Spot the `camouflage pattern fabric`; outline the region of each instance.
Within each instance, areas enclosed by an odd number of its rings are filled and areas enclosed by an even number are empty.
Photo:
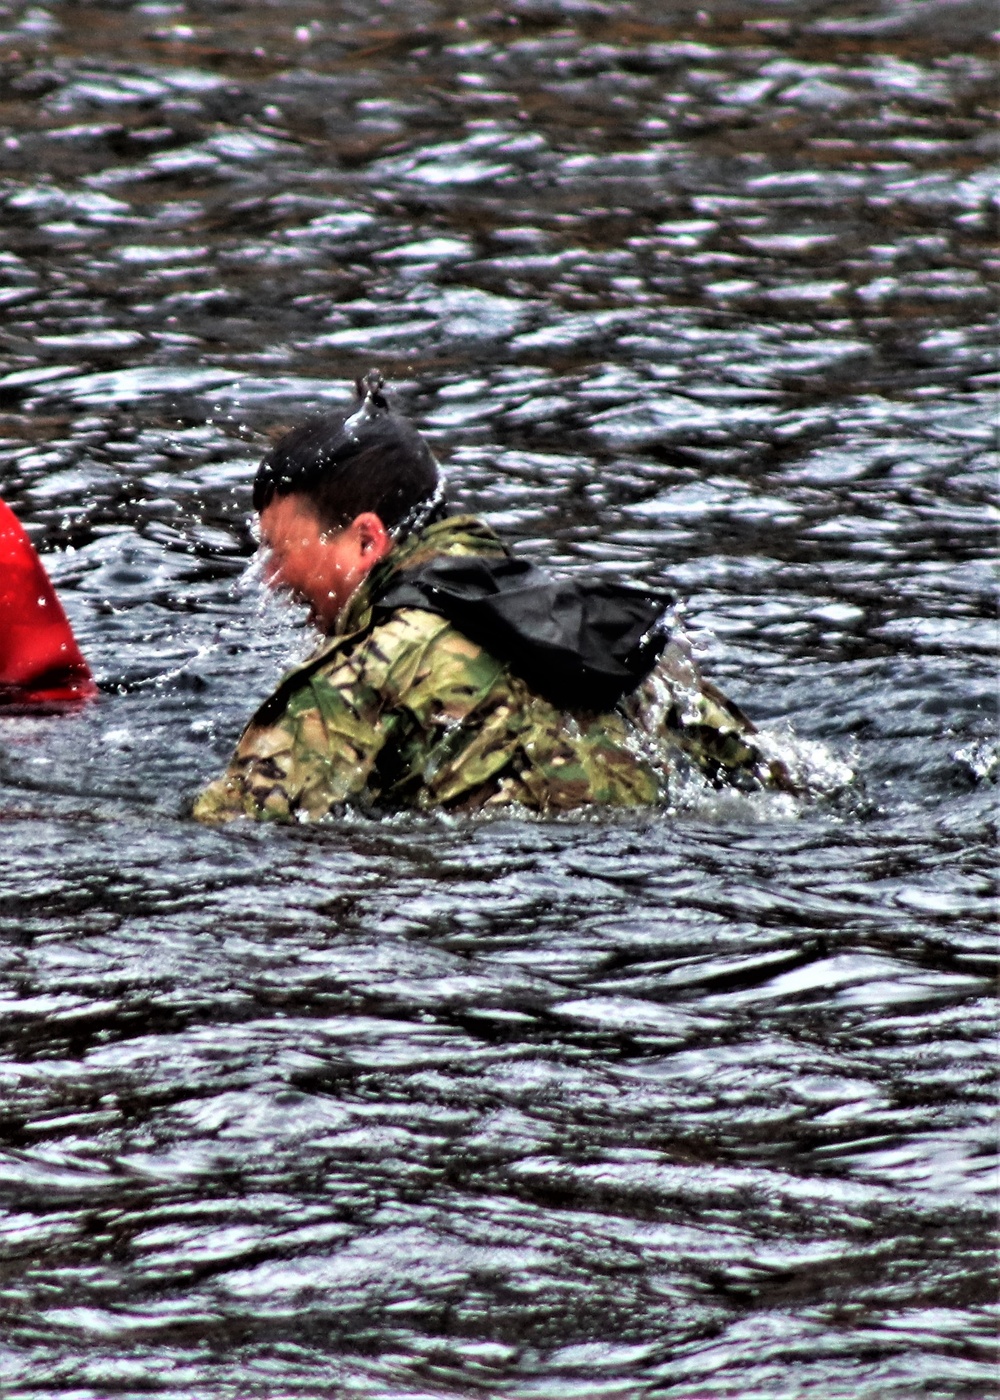
[[[785,775],[763,760],[753,740],[753,726],[725,697],[701,679],[683,645],[672,641],[651,675],[611,713],[561,712],[440,616],[418,608],[401,608],[379,625],[372,624],[372,604],[394,574],[442,554],[504,554],[504,546],[489,529],[471,517],[453,517],[433,525],[400,546],[373,570],[338,620],[338,628],[303,665],[289,673],[247,726],[226,772],[197,796],[192,815],[209,823],[239,816],[285,820],[318,820],[346,802],[374,812],[408,809],[468,812],[516,804],[537,813],[555,813],[591,805],[631,807],[665,803],[679,774],[691,764],[715,784],[731,783],[745,789],[786,785]]]

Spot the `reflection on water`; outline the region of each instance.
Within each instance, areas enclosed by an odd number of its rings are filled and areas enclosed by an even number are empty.
[[[992,552],[996,143],[988,118],[996,67],[982,7],[959,2],[701,5],[520,0],[515,3],[25,4],[0,0],[0,485],[48,561],[104,695],[79,719],[0,717],[0,1389],[13,1397],[373,1395],[861,1397],[992,1395],[990,1037],[996,742]],[[203,831],[181,817],[184,798],[222,765],[242,722],[309,634],[255,589],[248,484],[268,439],[307,411],[342,401],[347,380],[378,362],[445,462],[454,504],[486,513],[536,560],[656,581],[688,600],[685,623],[706,669],[819,780],[843,793],[811,804],[713,796],[679,813],[553,822],[346,818],[323,829]]]

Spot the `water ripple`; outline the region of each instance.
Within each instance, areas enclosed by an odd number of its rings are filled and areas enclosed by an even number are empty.
[[[995,143],[985,121],[996,63],[978,6],[924,0],[833,16],[799,3],[721,11],[527,0],[452,13],[435,0],[331,9],[300,0],[274,7],[0,5],[0,489],[42,549],[103,694],[76,719],[0,717],[0,1382],[9,1396],[243,1395],[702,1397],[985,1395],[992,1387],[992,1212],[996,734],[993,470]],[[699,791],[678,812],[550,822],[342,817],[321,830],[200,830],[182,818],[185,798],[223,763],[246,715],[308,638],[294,612],[259,605],[248,487],[255,461],[281,427],[341,395],[375,357],[445,463],[453,504],[485,513],[540,562],[655,581],[678,595],[701,662],[826,797],[776,803]]]

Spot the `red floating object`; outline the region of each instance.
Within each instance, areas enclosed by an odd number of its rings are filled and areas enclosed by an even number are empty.
[[[98,691],[47,573],[25,531],[9,507],[0,500],[0,707],[60,707],[94,697]]]

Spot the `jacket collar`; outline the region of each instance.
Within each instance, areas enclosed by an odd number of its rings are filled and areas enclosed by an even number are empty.
[[[324,640],[320,650],[325,651],[331,640],[339,640],[364,629],[369,624],[373,604],[400,571],[419,568],[434,558],[445,555],[506,555],[508,551],[492,529],[471,515],[446,517],[398,544],[365,578],[340,613],[330,638]]]

